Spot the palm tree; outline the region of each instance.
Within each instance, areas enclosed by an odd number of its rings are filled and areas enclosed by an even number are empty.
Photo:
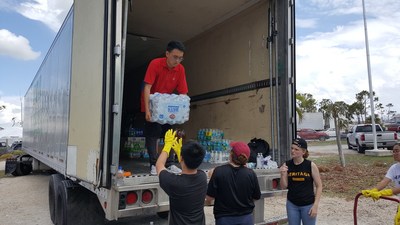
[[[319,104],[320,107],[318,111],[321,112],[322,112],[325,123],[326,124],[328,120],[328,124],[331,117],[330,110],[329,112],[328,108],[332,103],[333,102],[329,99],[322,99],[322,100]]]
[[[394,105],[391,103],[389,103],[385,106],[388,107],[387,116],[388,114],[388,119],[389,121],[389,116],[391,112],[391,109]]]
[[[339,157],[341,165],[341,166],[345,167],[345,160],[340,139],[340,130],[347,126],[348,122],[351,118],[351,114],[349,114],[349,105],[342,101],[338,101],[334,103],[332,103],[332,101],[328,99],[324,99],[320,104],[321,108],[319,109],[324,112],[324,115],[328,118],[333,118],[335,127],[336,135],[336,142],[338,147]]]
[[[316,104],[316,100],[314,99],[312,94],[306,93],[296,93],[296,111],[299,118],[299,120],[300,122],[303,118],[304,113],[309,112],[315,112],[317,111]]]

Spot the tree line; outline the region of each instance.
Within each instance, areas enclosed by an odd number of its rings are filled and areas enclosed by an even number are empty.
[[[313,112],[322,112],[324,120],[328,121],[333,118],[335,125],[337,121],[338,129],[346,129],[350,123],[351,125],[355,119],[358,124],[365,123],[371,123],[371,107],[370,103],[369,92],[364,90],[355,95],[355,100],[352,104],[348,104],[343,101],[338,101],[334,102],[329,99],[323,99],[319,102],[314,98],[312,94],[306,93],[296,93],[296,110],[300,120],[302,119],[304,113]],[[384,105],[379,102],[379,98],[375,96],[375,92],[372,92],[375,111],[375,123],[383,124],[383,122],[388,120],[396,114],[396,111],[390,110],[395,106],[391,103]]]

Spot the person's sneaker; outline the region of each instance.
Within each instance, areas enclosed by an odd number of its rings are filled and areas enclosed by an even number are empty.
[[[177,174],[178,174],[182,173],[182,170],[176,166],[174,165],[172,165],[168,167],[167,170],[172,173]]]
[[[157,175],[156,167],[153,165],[151,165],[151,169],[150,174],[153,175]]]

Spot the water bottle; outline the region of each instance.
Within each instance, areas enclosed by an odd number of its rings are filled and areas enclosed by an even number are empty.
[[[221,151],[218,151],[218,163],[223,163],[223,155]]]
[[[210,161],[211,163],[215,163],[216,157],[215,151],[212,151],[211,153],[211,157]]]
[[[116,176],[116,185],[118,186],[122,186],[124,183],[124,169],[123,171],[122,166],[119,166]]]
[[[256,168],[258,169],[262,169],[263,167],[263,157],[262,153],[258,153],[257,157],[257,161]]]

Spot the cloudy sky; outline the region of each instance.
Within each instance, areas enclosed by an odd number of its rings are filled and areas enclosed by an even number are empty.
[[[362,0],[296,0],[296,22],[297,42],[296,55],[297,91],[304,93],[311,93],[318,100],[326,98],[336,101],[344,101],[350,104],[354,102],[356,94],[363,90],[369,90],[366,49],[362,7]],[[383,0],[377,1],[365,0],[366,12],[372,86],[381,103],[385,106],[390,102],[395,106],[389,110],[395,110],[400,114],[400,99],[397,93],[400,86],[400,0]]]
[[[0,112],[0,124],[10,123],[14,116],[17,122],[21,121],[21,100],[29,86],[35,75],[68,11],[72,3],[72,0],[0,0],[0,105],[5,105],[6,109]]]
[[[297,58],[296,67],[298,92],[311,93],[319,101],[326,98],[336,101],[344,101],[350,104],[355,101],[355,94],[363,90],[369,90],[362,10],[362,0],[296,0],[296,50]],[[34,77],[72,3],[72,0],[0,0],[0,104],[8,107],[0,113],[0,124],[9,123],[14,116],[20,122],[21,110],[21,100]],[[367,19],[373,89],[383,105],[391,103],[395,106],[391,109],[400,113],[400,99],[397,92],[400,86],[400,0],[365,0]]]

